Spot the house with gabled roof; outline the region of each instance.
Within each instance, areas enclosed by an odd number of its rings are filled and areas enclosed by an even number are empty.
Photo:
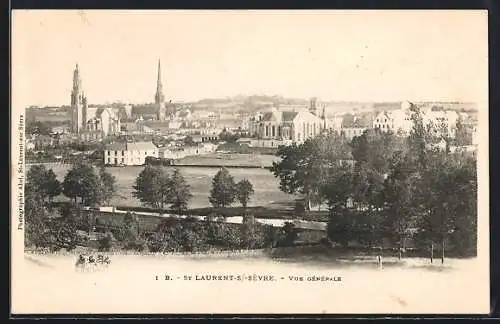
[[[371,114],[355,115],[345,114],[342,121],[340,135],[348,139],[352,139],[353,137],[360,136],[364,133],[364,131],[372,127],[372,118]]]

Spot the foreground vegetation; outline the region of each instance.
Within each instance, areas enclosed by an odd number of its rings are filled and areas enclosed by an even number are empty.
[[[349,142],[335,133],[325,134],[309,140],[302,144],[279,148],[280,163],[273,163],[272,173],[280,179],[280,190],[289,193],[299,193],[305,197],[302,211],[305,215],[311,210],[311,206],[326,201],[329,207],[328,236],[332,241],[346,247],[353,241],[362,242],[367,246],[381,246],[384,241],[404,252],[407,241],[412,240],[417,247],[428,251],[432,261],[436,245],[440,247],[442,261],[447,249],[457,255],[475,255],[477,246],[477,162],[475,154],[461,153],[451,153],[450,146],[466,144],[466,129],[458,123],[455,137],[451,138],[442,125],[424,125],[419,109],[413,105],[412,110],[413,129],[408,136],[375,130],[369,130]],[[439,148],[436,144],[445,142],[445,148]]]
[[[477,249],[477,176],[476,157],[467,153],[451,153],[450,146],[461,144],[467,136],[459,124],[455,138],[443,131],[437,131],[442,125],[424,127],[418,107],[413,107],[413,119],[414,127],[409,136],[369,130],[349,142],[335,133],[323,134],[302,144],[279,148],[277,155],[281,158],[279,163],[274,163],[271,171],[280,181],[280,190],[290,194],[299,194],[304,197],[303,204],[295,206],[294,215],[300,218],[309,218],[313,205],[328,204],[326,238],[323,243],[349,248],[353,243],[369,248],[391,247],[397,249],[399,258],[404,257],[411,241],[413,248],[424,252],[433,260],[438,249],[443,263],[446,255],[474,256]],[[140,227],[137,214],[128,213],[123,222],[117,226],[103,225],[104,231],[91,240],[97,224],[96,215],[83,210],[81,206],[97,206],[109,202],[116,190],[116,180],[104,168],[100,169],[78,162],[66,175],[62,183],[58,182],[53,172],[41,166],[35,166],[29,171],[26,189],[26,245],[54,249],[72,249],[79,245],[94,241],[95,247],[101,250],[121,249],[158,252],[181,251],[200,251],[212,249],[251,249],[295,244],[297,233],[292,224],[286,224],[284,228],[275,228],[257,223],[251,208],[247,207],[254,193],[252,182],[246,178],[236,183],[228,170],[222,167],[213,178],[209,199],[212,207],[205,212],[210,221],[199,221],[193,218],[181,219],[166,218],[152,231]],[[133,194],[147,208],[163,211],[168,208],[178,214],[189,214],[189,204],[192,197],[191,189],[177,168],[172,171],[163,166],[147,165],[138,176],[133,187]],[[244,223],[239,225],[220,222],[237,202],[244,217]],[[51,200],[61,192],[73,202],[59,209],[51,207]],[[447,144],[444,149],[437,148],[435,144],[443,141]]]

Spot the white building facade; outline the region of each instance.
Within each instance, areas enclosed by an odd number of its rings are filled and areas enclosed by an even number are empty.
[[[410,109],[410,104],[406,102],[402,104],[400,109],[396,109],[392,110],[379,112],[375,117],[373,121],[373,128],[381,130],[383,132],[388,132],[401,133],[405,135],[409,134],[413,128],[412,112]],[[455,137],[456,125],[460,115],[455,111],[449,110],[442,111],[444,110],[435,111],[430,108],[420,109],[423,123],[425,127],[433,132],[436,136],[443,135]]]
[[[159,154],[158,149],[152,142],[135,142],[131,143],[115,143],[107,145],[104,152],[104,163],[107,165],[124,165],[129,166],[140,165],[144,165],[146,160],[147,156],[158,158]]]

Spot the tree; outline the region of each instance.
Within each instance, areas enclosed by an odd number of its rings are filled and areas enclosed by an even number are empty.
[[[141,251],[145,249],[146,243],[140,236],[138,219],[136,215],[127,211],[123,219],[123,222],[120,227],[118,233],[117,238],[122,244],[124,249],[129,250]]]
[[[276,177],[280,179],[280,190],[286,193],[291,194],[299,193],[305,196],[305,207],[307,211],[311,211],[311,201],[319,192],[321,187],[325,182],[331,170],[338,161],[347,158],[350,154],[346,141],[334,132],[330,132],[316,137],[307,139],[305,142],[299,145],[293,144],[289,146],[280,146],[276,155],[280,157],[280,162],[274,162],[270,170]]]
[[[158,209],[164,209],[165,204],[168,204],[169,192],[169,186],[170,178],[164,166],[157,166],[147,165],[140,173],[136,179],[134,187],[133,196],[139,199],[145,205]]]
[[[441,153],[432,156],[432,161],[424,175],[426,181],[422,183],[426,191],[425,201],[426,217],[422,218],[419,229],[425,239],[430,241],[432,248],[435,242],[441,244],[441,262],[444,263],[447,242],[451,240],[457,247],[460,255],[476,248],[477,206],[477,184],[475,159],[455,154],[453,155]]]
[[[464,123],[461,118],[459,118],[456,125],[455,141],[455,145],[460,146],[464,146],[471,145],[472,143],[472,133],[469,131]]]
[[[227,168],[223,167],[215,175],[212,180],[212,187],[209,198],[209,202],[216,208],[224,208],[230,206],[234,201],[236,197],[235,189],[236,185],[233,178],[230,174]]]
[[[65,176],[63,183],[63,193],[69,198],[73,199],[76,204],[79,197],[83,205],[98,205],[102,200],[102,187],[100,177],[94,170],[92,166],[83,164],[77,164],[72,167]]]
[[[47,226],[48,214],[44,206],[41,196],[29,186],[27,184],[25,191],[25,246],[44,247],[47,243],[47,233],[48,229]]]
[[[366,130],[361,136],[354,137],[350,144],[352,156],[357,165],[362,169],[364,168],[371,169],[377,173],[384,174],[388,171],[390,159],[395,152],[404,150],[405,146],[403,138],[397,136],[391,132],[382,132],[377,129],[370,130]]]
[[[401,253],[405,247],[405,243],[409,232],[415,225],[415,217],[421,209],[421,200],[418,199],[419,182],[421,178],[420,173],[412,172],[407,157],[407,156],[399,152],[391,158],[391,167],[388,175],[385,181],[382,194],[384,205],[384,210],[386,215],[384,223],[385,227],[395,234],[394,240],[399,243],[399,258],[402,257]]]
[[[457,255],[462,256],[475,256],[477,253],[477,217],[478,213],[477,208],[477,161],[475,157],[465,157],[462,164],[458,165],[455,171],[455,175],[456,183],[455,188],[456,202],[453,206],[453,212],[455,216],[453,220],[453,226],[450,240]]]
[[[356,231],[358,241],[367,243],[371,247],[372,245],[380,242],[382,238],[380,234],[384,230],[380,211],[384,204],[382,194],[384,187],[384,175],[372,168],[366,163],[361,162],[355,165],[352,180],[352,196],[356,211]]]
[[[80,241],[77,230],[76,212],[72,209],[68,209],[66,214],[65,213],[59,217],[50,219],[49,226],[50,243],[51,249],[56,251],[62,249],[70,251],[76,248]]]
[[[406,157],[409,161],[409,165],[413,167],[417,170],[426,170],[427,158],[426,152],[427,150],[427,144],[430,139],[429,131],[426,128],[424,124],[422,115],[418,106],[411,104],[410,109],[412,112],[411,116],[413,127],[407,139],[408,145],[408,153]]]
[[[28,172],[27,177],[27,185],[31,187],[35,191],[39,194],[43,201],[48,200],[50,202],[57,196],[61,193],[61,185],[52,169],[49,170],[48,171],[44,165],[33,165]]]
[[[114,196],[116,192],[116,179],[112,174],[107,171],[106,170],[104,166],[102,166],[99,172],[99,176],[101,181],[102,189],[102,201],[109,205],[111,200]]]
[[[244,209],[245,211],[250,200],[252,195],[253,195],[254,191],[253,187],[250,181],[246,179],[243,179],[236,184],[236,192],[237,198],[240,203]]]
[[[169,180],[168,185],[168,202],[170,203],[170,207],[175,210],[178,214],[182,214],[182,212],[188,209],[189,202],[192,197],[189,184],[188,184],[178,168],[175,168]]]
[[[54,197],[58,196],[61,192],[62,191],[61,184],[57,179],[56,175],[52,169],[51,169],[46,172],[45,178],[46,177],[45,181],[42,187],[42,191],[48,196],[49,202],[52,202]]]
[[[352,237],[352,217],[350,209],[348,205],[351,198],[352,178],[352,172],[350,168],[343,166],[337,166],[336,169],[328,179],[328,182],[322,186],[321,190],[322,194],[326,199],[329,207],[329,217],[327,225],[327,235],[333,242],[340,243],[342,246],[347,247]]]
[[[191,135],[190,137],[189,135],[185,137],[183,141],[185,145],[189,146],[193,146],[196,145],[196,144],[193,139]]]

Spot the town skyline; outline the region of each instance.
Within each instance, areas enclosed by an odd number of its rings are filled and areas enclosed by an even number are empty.
[[[161,58],[164,93],[167,101],[185,102],[242,95],[280,95],[286,98],[304,98],[317,97],[323,101],[377,102],[416,101],[475,102],[483,98],[487,84],[487,48],[483,42],[488,30],[480,12],[390,12],[374,15],[368,12],[336,11],[313,15],[304,13],[212,12],[134,13],[89,11],[39,12],[15,11],[13,17],[13,94],[18,105],[57,106],[69,104],[73,69],[78,62],[82,74],[83,88],[90,104],[104,104],[112,102],[141,103],[153,102],[156,85],[157,61]],[[485,61],[484,70],[467,65],[467,61]],[[370,28],[358,29],[361,22]],[[15,32],[22,29],[31,33]],[[404,26],[396,23],[405,20]]]

